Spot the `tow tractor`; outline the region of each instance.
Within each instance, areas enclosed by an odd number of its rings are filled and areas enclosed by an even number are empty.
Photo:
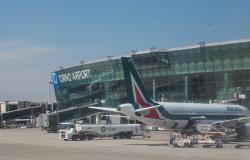
[[[180,147],[189,148],[193,146],[194,142],[192,137],[190,137],[177,133],[172,133],[174,134],[170,134],[170,145],[174,146],[175,147]]]

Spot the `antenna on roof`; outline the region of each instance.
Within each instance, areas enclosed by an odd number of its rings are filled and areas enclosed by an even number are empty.
[[[206,46],[206,42],[204,41],[200,41],[202,42],[199,42],[200,47],[205,47]]]
[[[109,55],[107,56],[108,60],[112,60],[113,56]]]
[[[150,51],[153,52],[157,49],[157,46],[152,46],[151,48],[150,46]]]
[[[58,70],[63,70],[63,68],[64,67],[60,66],[59,65]]]
[[[86,62],[84,60],[80,60],[80,64],[82,65]]]
[[[132,49],[130,52],[131,55],[135,55],[137,51],[137,49]]]

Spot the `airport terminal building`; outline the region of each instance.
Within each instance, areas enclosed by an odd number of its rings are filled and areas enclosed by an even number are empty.
[[[166,49],[157,49],[153,48],[147,51],[132,52],[126,56],[130,56],[140,74],[149,93],[156,101],[200,102],[208,103],[218,101],[228,101],[235,100],[243,105],[250,106],[250,40],[235,40],[235,41],[212,43],[206,43],[202,42],[196,45],[185,47]],[[120,58],[109,58],[109,59],[80,65],[52,72],[52,80],[57,101],[61,110],[73,106],[80,106],[96,102],[100,102],[105,106],[110,106],[115,107],[117,104],[129,102],[127,95]]]

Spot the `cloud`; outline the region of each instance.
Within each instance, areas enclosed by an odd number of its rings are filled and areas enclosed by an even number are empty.
[[[0,91],[0,101],[11,100],[15,101],[20,100],[29,100],[44,101],[47,99],[48,91],[48,81],[50,80],[50,76],[49,72],[41,70],[37,71],[24,70],[20,71],[19,69],[8,72],[1,72],[1,76]]]
[[[0,92],[0,100],[46,100],[47,95],[48,91],[48,83],[50,80],[50,75],[52,68],[55,68],[56,63],[55,61],[60,57],[59,54],[64,53],[62,49],[39,42],[31,40],[23,40],[1,41],[0,39],[0,71],[1,75]]]
[[[55,59],[57,59],[59,53],[63,53],[61,48],[50,46],[39,43],[35,41],[27,40],[17,40],[13,41],[0,41],[0,70],[1,76],[0,91],[0,100],[21,100],[45,100],[46,98],[48,87],[48,81],[50,81],[50,76],[51,68],[53,67]]]
[[[62,51],[60,48],[47,46],[39,44],[37,44],[33,41],[27,40],[17,40],[13,41],[0,41],[0,63],[17,63],[22,61],[23,60],[33,60],[42,56],[46,56],[54,54],[56,54]]]

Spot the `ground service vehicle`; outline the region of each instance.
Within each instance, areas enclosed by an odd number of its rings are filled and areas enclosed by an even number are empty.
[[[217,139],[219,140],[211,140],[203,144],[203,148],[208,148],[212,146],[216,147],[217,148],[223,148],[223,144],[222,144],[221,140]]]
[[[223,148],[223,145],[221,139],[213,139],[212,140],[211,135],[207,134],[208,135],[198,135],[197,138],[197,144],[203,144],[203,148],[215,147],[218,148]]]
[[[40,114],[39,117],[39,123],[41,127],[42,132],[44,130],[45,130],[49,133],[50,132],[57,132],[58,128],[59,120],[59,115],[56,113],[47,113],[45,114]]]
[[[74,128],[74,123],[70,122],[61,122],[63,123],[59,123],[59,128],[58,126],[59,130],[58,131],[59,135],[59,139],[64,139],[65,138],[65,134],[66,130],[71,129],[69,128]]]
[[[133,136],[143,136],[143,134],[145,130],[138,124],[108,124],[104,125],[96,124],[75,124],[74,128],[67,129],[65,132],[64,140],[90,140],[97,137],[103,138],[104,137],[112,137],[115,139],[119,138],[122,139],[126,138],[129,139]]]
[[[170,137],[170,145],[174,146],[175,147],[188,147],[186,148],[192,147],[194,143],[192,138],[188,137],[183,137],[183,136],[182,134],[174,133],[175,134],[171,134]]]

